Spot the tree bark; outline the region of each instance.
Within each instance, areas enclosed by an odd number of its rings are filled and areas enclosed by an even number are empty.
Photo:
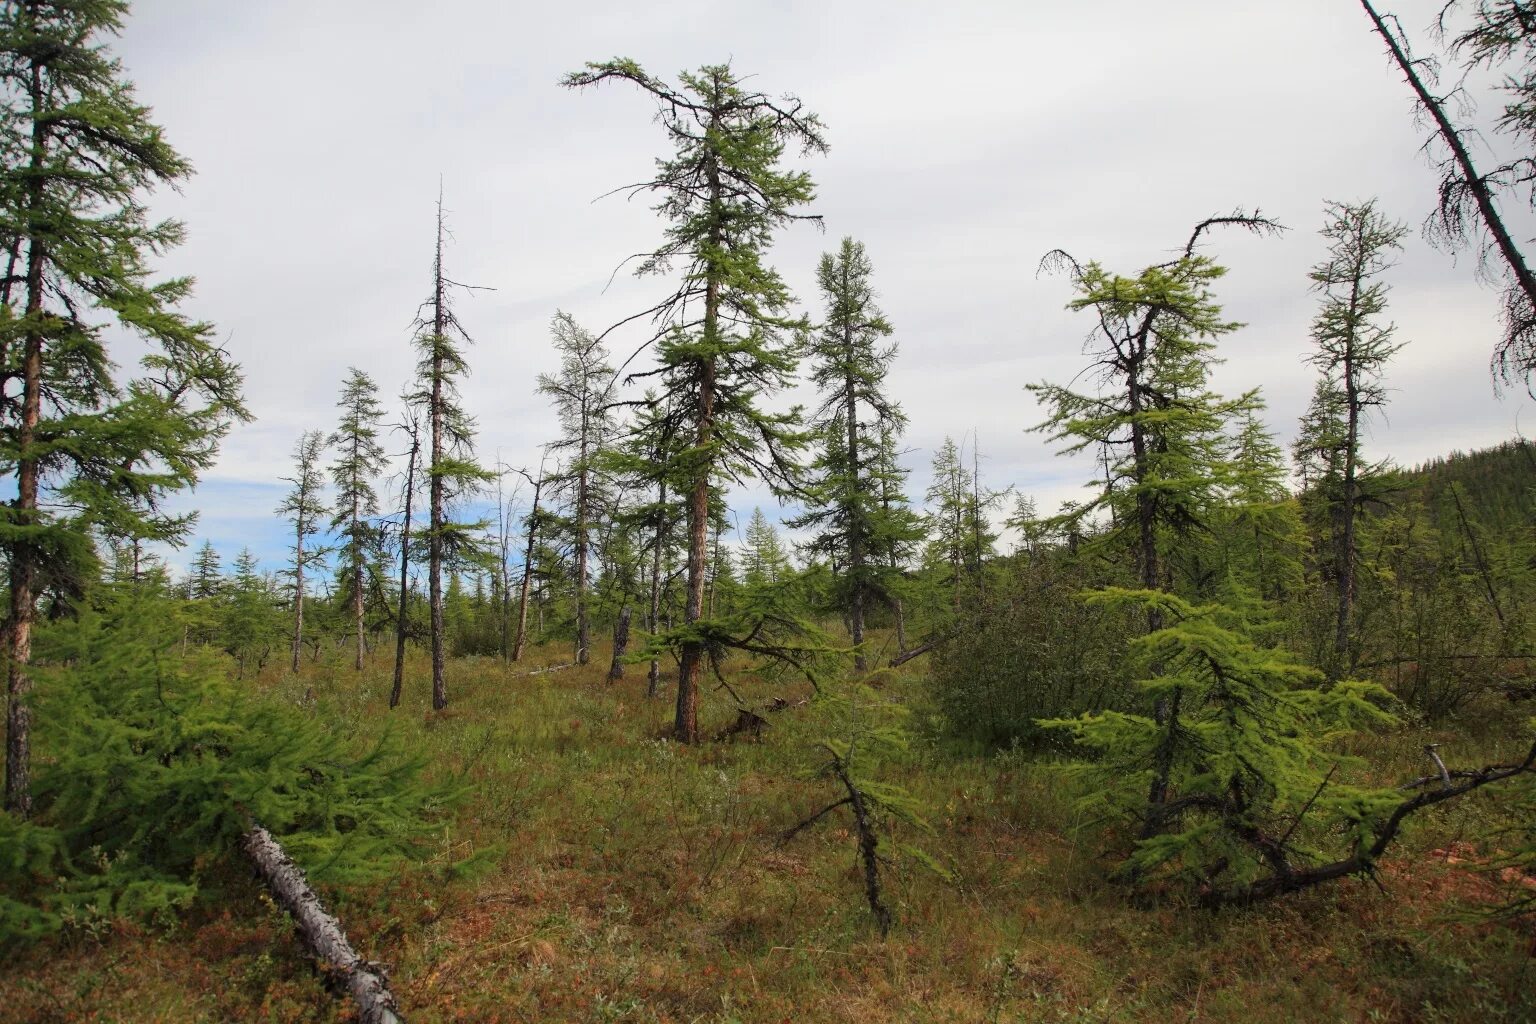
[[[532,574],[533,559],[535,547],[540,497],[543,479],[543,467],[541,462],[539,477],[535,480],[532,506],[527,523],[527,536],[520,592],[517,630],[511,660],[515,662],[520,661],[525,648],[527,632],[527,616]]]
[[[613,653],[608,679],[610,682],[622,679],[624,672],[623,658],[627,650],[631,618],[631,607],[626,603],[620,610],[614,626]]]
[[[364,960],[355,952],[336,918],[326,913],[303,874],[266,829],[258,825],[246,832],[242,839],[243,850],[275,900],[294,919],[304,948],[319,961],[328,975],[349,992],[357,1004],[362,1024],[404,1024],[397,1002],[382,966]]]
[[[666,482],[663,477],[658,486],[657,521],[652,556],[648,629],[653,636],[659,632],[661,615],[661,582],[663,563],[663,551],[666,533],[666,507],[667,493]],[[660,683],[660,661],[654,654],[649,663],[647,696],[653,698],[658,695]]]
[[[31,657],[31,633],[35,612],[36,550],[25,538],[10,547],[10,613],[6,631],[8,643],[7,694],[6,809],[23,820],[30,816],[32,803],[30,781],[30,710],[27,703],[33,685],[27,671]],[[23,396],[18,430],[17,493],[14,503],[16,525],[23,528],[38,526],[39,460],[31,451],[40,419],[43,337],[42,329],[45,249],[34,234],[28,240],[26,307],[27,326],[22,356]],[[41,213],[44,200],[42,166],[47,156],[49,122],[35,115],[32,120],[32,149],[27,189],[28,231]],[[36,115],[43,107],[41,68],[34,60],[28,85],[32,113]]]
[[[444,488],[442,474],[444,411],[442,345],[446,328],[445,285],[442,262],[443,232],[442,200],[440,195],[438,207],[433,307],[434,348],[432,358],[432,377],[430,401],[431,458],[429,480],[430,523],[429,542],[429,590],[432,678],[432,707],[440,711],[446,707],[444,632],[442,597],[443,529],[445,521]]]
[[[417,463],[420,448],[418,423],[413,418],[410,426],[411,444],[405,481],[403,525],[402,529],[399,588],[399,605],[397,613],[396,638],[396,648],[392,689],[389,704],[391,708],[397,707],[400,701],[403,683],[403,669],[407,638],[409,589],[408,582],[412,513]]]

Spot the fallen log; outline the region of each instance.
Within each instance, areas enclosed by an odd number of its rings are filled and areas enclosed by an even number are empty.
[[[294,864],[267,830],[257,824],[242,837],[242,847],[275,900],[296,922],[302,944],[320,962],[332,981],[348,990],[359,1007],[361,1024],[404,1024],[382,965],[364,960],[354,951],[336,918],[326,913],[298,866]]]
[[[890,660],[889,667],[895,668],[922,655],[930,652],[950,638],[953,634],[946,635],[930,639],[924,643],[900,654]]]

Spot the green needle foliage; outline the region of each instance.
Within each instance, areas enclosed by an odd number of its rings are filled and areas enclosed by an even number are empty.
[[[0,942],[37,935],[84,916],[154,916],[181,907],[228,875],[241,835],[256,822],[268,828],[316,882],[342,884],[380,877],[420,851],[434,821],[456,797],[451,789],[422,783],[417,762],[392,753],[386,739],[362,751],[348,749],[327,724],[295,708],[238,689],[197,653],[183,660],[177,653],[183,627],[169,594],[150,586],[102,586],[98,608],[85,610],[77,623],[58,624],[46,637],[49,662],[69,666],[39,675],[40,758],[34,820],[27,823],[0,814]]]
[[[190,278],[151,281],[151,262],[182,241],[184,230],[176,221],[152,222],[141,197],[146,190],[186,179],[191,167],[166,141],[100,41],[117,33],[128,5],[118,0],[53,0],[47,3],[5,3],[0,9],[0,133],[6,153],[0,172],[0,242],[5,248],[0,311],[0,471],[11,480],[16,498],[0,508],[0,541],[10,574],[6,807],[24,816],[30,807],[28,665],[37,596],[43,589],[76,589],[92,558],[88,533],[116,540],[181,542],[193,517],[167,513],[160,503],[165,494],[189,487],[212,462],[231,419],[244,418],[239,370],[214,342],[212,327],[176,311],[191,289]],[[119,328],[139,337],[147,345],[136,375],[119,374],[107,344]]]
[[[903,786],[880,780],[881,769],[906,754],[911,740],[903,724],[908,709],[890,701],[862,680],[853,680],[822,690],[816,702],[827,733],[815,746],[815,755],[806,776],[827,781],[838,797],[788,830],[781,839],[786,843],[831,813],[847,809],[858,845],[867,901],[883,938],[888,935],[895,919],[882,894],[881,867],[888,859],[881,851],[881,836],[889,833],[894,822],[901,822],[924,833],[932,833],[919,800]],[[916,846],[901,844],[896,848],[945,878],[950,874],[938,861]]]
[[[1142,610],[1167,624],[1133,641],[1130,653],[1148,702],[1169,709],[1161,719],[1116,710],[1041,722],[1044,727],[1064,730],[1096,757],[1072,769],[1086,778],[1091,807],[1138,822],[1139,837],[1124,863],[1125,874],[1144,881],[1167,876],[1216,894],[1242,891],[1262,878],[1292,872],[1291,863],[1318,857],[1314,843],[1343,834],[1351,851],[1366,848],[1376,837],[1375,827],[1401,800],[1394,791],[1350,786],[1335,775],[1351,761],[1337,752],[1337,740],[1365,726],[1388,726],[1397,720],[1383,708],[1391,696],[1377,684],[1347,680],[1322,689],[1323,673],[1298,663],[1280,649],[1261,647],[1248,638],[1251,625],[1223,605],[1194,605],[1164,592],[1110,588],[1086,595],[1088,603]],[[1156,779],[1165,782],[1164,800],[1149,801],[1148,794]]]
[[[342,599],[350,605],[355,636],[354,668],[362,670],[366,639],[364,616],[370,569],[382,550],[382,530],[374,520],[379,511],[379,501],[374,482],[388,464],[379,439],[379,428],[383,413],[375,383],[363,370],[351,368],[337,404],[342,413],[336,430],[327,441],[337,454],[331,466],[331,478],[336,490],[331,527],[341,538],[338,552],[342,570]]]
[[[661,274],[681,264],[682,281],[667,299],[629,319],[652,318],[660,366],[635,377],[659,376],[659,401],[677,417],[676,436],[686,444],[673,457],[679,494],[687,502],[688,567],[683,629],[670,636],[680,661],[675,734],[683,743],[699,740],[698,695],[707,649],[731,645],[723,624],[707,622],[706,601],[712,514],[721,482],[758,476],[782,491],[797,488],[796,453],[808,443],[795,412],[770,412],[762,400],[792,384],[799,356],[793,337],[807,326],[788,314],[793,295],[765,258],[775,232],[796,220],[813,219],[796,211],[815,197],[810,174],[781,168],[784,151],[793,145],[807,155],[827,151],[821,121],[792,96],[779,100],[749,89],[727,63],[679,75],[677,87],[650,75],[630,59],[588,64],[561,81],[575,89],[617,80],[634,86],[656,101],[657,118],[675,152],[658,160],[655,177],[629,191],[660,196],[656,209],[668,222],[662,243],[639,264],[637,274]]]

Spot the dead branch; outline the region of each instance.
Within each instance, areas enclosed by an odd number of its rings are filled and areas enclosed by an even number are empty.
[[[389,986],[383,965],[363,960],[353,949],[335,917],[326,913],[302,873],[265,828],[255,824],[242,838],[243,849],[275,900],[296,921],[300,939],[306,950],[320,962],[329,979],[339,987],[346,988],[358,1005],[362,1024],[403,1024],[396,999]]]

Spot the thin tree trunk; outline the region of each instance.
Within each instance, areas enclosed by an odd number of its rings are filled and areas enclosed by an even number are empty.
[[[691,626],[703,617],[708,548],[710,465],[696,469],[688,499],[688,565],[685,623]],[[701,642],[694,640],[682,643],[674,728],[676,740],[691,744],[699,741],[698,716],[699,682],[702,674],[704,651]],[[708,452],[713,442],[714,411],[717,365],[714,355],[708,355],[700,363],[696,412],[695,450]],[[703,314],[703,333],[706,346],[718,345],[720,326],[720,270],[711,264],[708,273]],[[712,157],[706,167],[708,193],[711,205],[718,205],[722,190],[719,168]],[[718,250],[724,243],[723,230],[717,222],[709,228],[709,243]]]
[[[20,818],[29,818],[32,804],[30,782],[30,710],[27,702],[33,685],[27,671],[31,657],[31,633],[35,611],[36,551],[23,541],[10,547],[10,613],[8,626],[6,795],[5,808]],[[26,313],[27,325],[22,358],[23,391],[21,417],[18,425],[17,494],[14,503],[15,523],[23,528],[38,525],[39,461],[32,451],[41,408],[43,285],[44,248],[35,236],[28,237]],[[42,164],[46,158],[49,122],[35,115],[32,124],[32,150],[27,188],[29,227],[44,205]],[[29,97],[34,114],[43,108],[41,69],[34,60],[29,83]]]
[[[624,674],[623,659],[627,651],[632,610],[626,602],[620,609],[614,628],[612,661],[608,676],[609,682],[621,680]]]
[[[857,383],[853,375],[855,355],[852,322],[845,319],[843,326],[844,355],[846,374],[843,382],[849,486],[846,499],[849,513],[849,551],[850,601],[848,613],[850,637],[855,652],[854,671],[862,673],[868,671],[868,661],[864,646],[865,592],[864,566],[865,512],[862,493],[863,483],[860,473],[857,395]],[[851,290],[849,263],[845,258],[842,263],[844,296]]]
[[[660,631],[661,605],[661,588],[663,561],[663,551],[666,534],[666,512],[667,489],[664,477],[658,484],[657,520],[652,555],[648,628],[653,637]],[[658,695],[660,684],[660,661],[654,654],[649,663],[647,696],[653,698]]]
[[[403,682],[403,671],[408,629],[408,608],[409,594],[408,577],[413,503],[417,464],[420,446],[419,437],[419,426],[413,418],[410,427],[411,445],[405,482],[403,528],[402,526],[399,589],[399,604],[397,612],[396,645],[392,690],[389,705],[392,709],[400,704]]]
[[[432,382],[430,399],[431,457],[429,476],[430,521],[429,544],[429,590],[432,678],[432,705],[435,711],[446,707],[444,632],[442,597],[443,529],[445,524],[444,487],[441,471],[443,457],[444,397],[442,388],[444,371],[442,352],[444,333],[446,329],[445,286],[442,263],[443,235],[442,199],[440,194],[438,205],[436,253],[434,269]]]
[[[291,655],[291,671],[296,674],[300,671],[301,661],[304,591],[304,555],[303,532],[305,524],[303,510],[296,513],[296,540],[294,573],[295,581],[294,625]]]
[[[303,873],[266,829],[257,825],[242,836],[242,848],[274,899],[296,923],[301,941],[307,951],[321,963],[328,974],[347,989],[359,1007],[361,1024],[403,1024],[396,999],[381,966],[364,960],[355,952],[336,918],[326,913]]]
[[[576,645],[576,664],[586,665],[590,658],[590,631],[587,602],[588,548],[587,530],[588,502],[588,483],[587,454],[588,450],[586,400],[583,395],[582,430],[580,441],[575,517],[576,605],[577,632]]]
[[[541,462],[539,477],[534,483],[532,508],[527,523],[527,537],[520,592],[517,632],[512,654],[512,661],[519,662],[525,649],[527,633],[527,618],[538,517],[543,475],[543,466]]]

